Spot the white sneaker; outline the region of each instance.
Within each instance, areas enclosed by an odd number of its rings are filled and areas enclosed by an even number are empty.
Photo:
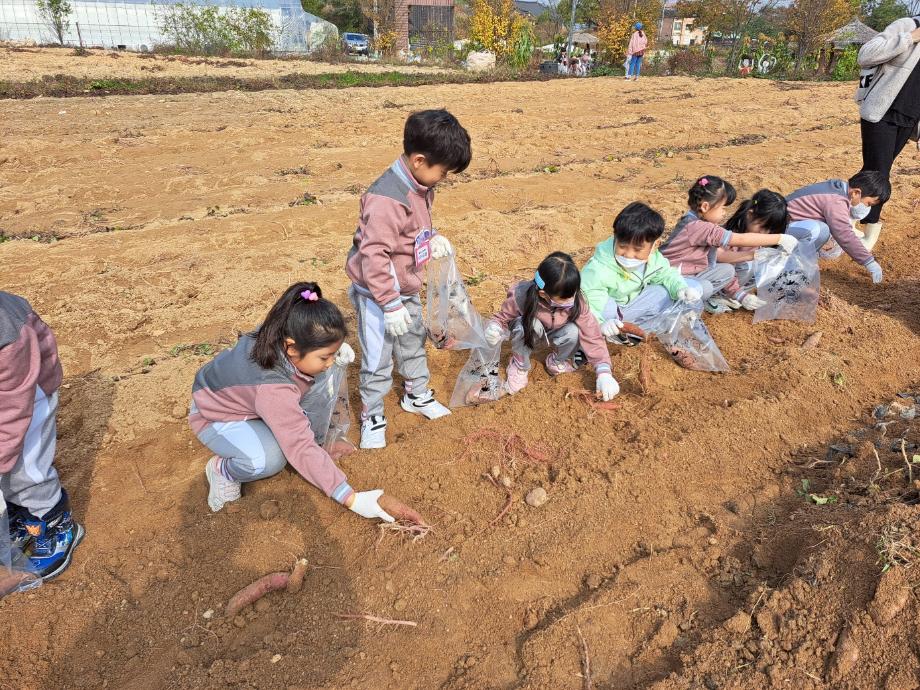
[[[387,419],[382,415],[373,415],[363,421],[361,427],[361,435],[360,448],[365,449],[380,449],[386,447],[386,439],[385,435],[387,426]]]
[[[406,411],[415,414],[419,414],[431,420],[440,418],[451,414],[449,409],[434,399],[434,392],[430,389],[417,395],[405,394],[401,402],[401,407]]]
[[[217,467],[218,455],[210,458],[206,465],[205,470],[206,477],[209,484],[208,504],[212,512],[218,512],[224,507],[225,503],[238,500],[241,495],[241,483],[228,479],[221,474]]]

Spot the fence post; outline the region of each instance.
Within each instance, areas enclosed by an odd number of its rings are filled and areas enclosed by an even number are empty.
[[[79,22],[75,23],[78,35],[79,45],[81,50],[83,50],[84,46],[80,29]]]

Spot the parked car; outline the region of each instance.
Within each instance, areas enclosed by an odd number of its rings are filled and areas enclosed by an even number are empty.
[[[359,54],[367,56],[369,53],[369,36],[365,34],[353,33],[343,33],[343,46],[347,54]]]

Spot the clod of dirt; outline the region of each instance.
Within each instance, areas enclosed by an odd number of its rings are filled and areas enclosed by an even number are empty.
[[[261,613],[268,611],[270,607],[270,603],[266,599],[262,599],[257,601],[254,608],[255,608],[256,612]]]
[[[843,631],[838,639],[836,649],[830,661],[829,670],[829,680],[832,682],[840,682],[854,668],[859,658],[860,650],[856,643],[849,634],[848,631]]]
[[[406,609],[407,603],[405,599],[397,599],[393,607],[395,611],[400,612]]]
[[[536,487],[527,494],[525,498],[526,503],[532,507],[537,508],[545,504],[548,499],[547,492],[541,487]]]
[[[500,483],[504,489],[509,489],[512,487],[513,483],[512,479],[506,475],[500,478]]]
[[[242,628],[246,626],[246,620],[242,615],[237,615],[233,620],[234,626],[238,628]]]
[[[179,420],[183,419],[188,416],[188,408],[186,404],[182,403],[176,403],[172,410],[172,414],[173,418]]]
[[[261,518],[265,520],[270,520],[274,518],[279,514],[280,506],[279,501],[272,499],[261,502],[259,510]]]
[[[671,621],[667,620],[662,623],[652,639],[650,643],[651,647],[657,649],[665,649],[671,646],[676,639],[679,633],[678,627]]]
[[[869,605],[868,610],[874,621],[879,625],[886,625],[892,621],[908,602],[910,591],[910,586],[905,580],[902,569],[896,567],[889,570],[882,575],[876,589],[875,595]]]
[[[491,476],[495,479],[499,479],[501,472],[501,468],[497,463],[491,467],[490,472]]]
[[[804,350],[808,350],[816,348],[819,344],[823,336],[823,331],[818,331],[808,336],[808,337],[803,343],[801,347]]]
[[[751,616],[744,611],[740,611],[723,623],[723,627],[727,630],[740,635],[748,632],[751,626]]]
[[[778,630],[778,617],[773,611],[767,610],[763,610],[756,614],[756,623],[763,633],[765,638],[771,639],[776,637]]]
[[[170,575],[168,570],[162,568],[156,571],[155,578],[159,583],[164,583],[170,580]]]

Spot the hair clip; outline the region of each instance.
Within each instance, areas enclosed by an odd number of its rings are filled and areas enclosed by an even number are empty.
[[[302,292],[301,296],[304,300],[312,302],[318,301],[319,297],[317,293],[307,289]]]
[[[708,185],[710,183],[709,182],[708,178],[699,178],[698,183],[699,185],[704,187]]]
[[[545,282],[540,275],[538,271],[534,274],[534,282],[539,289],[545,289]]]

